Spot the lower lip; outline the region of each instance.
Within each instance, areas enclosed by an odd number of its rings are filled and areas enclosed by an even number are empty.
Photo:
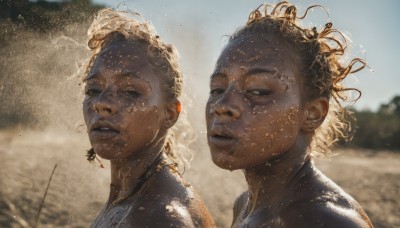
[[[115,137],[120,134],[119,133],[119,132],[112,130],[93,130],[90,132],[90,136],[93,138],[102,139],[107,139]]]
[[[210,136],[209,135],[208,140],[209,145],[215,146],[221,148],[230,147],[234,145],[237,141],[235,139],[231,138],[224,138],[218,137]]]

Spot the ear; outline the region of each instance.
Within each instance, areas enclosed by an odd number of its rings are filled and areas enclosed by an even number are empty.
[[[177,99],[174,100],[174,101],[167,104],[166,111],[166,117],[164,121],[164,127],[167,129],[171,128],[176,122],[178,118],[181,111],[181,102]]]
[[[324,120],[327,115],[329,108],[329,103],[328,99],[324,97],[320,97],[307,103],[305,107],[305,119],[304,121],[301,129],[305,132],[310,133],[314,131],[322,124]]]

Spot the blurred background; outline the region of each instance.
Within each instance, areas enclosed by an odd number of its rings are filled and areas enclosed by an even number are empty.
[[[192,145],[193,155],[192,168],[184,175],[199,192],[216,220],[218,227],[229,227],[232,216],[232,207],[234,200],[246,187],[241,171],[228,172],[215,167],[210,158],[205,137],[204,107],[208,96],[208,80],[220,52],[227,41],[227,36],[246,23],[249,12],[264,2],[251,0],[234,1],[155,0],[127,1],[85,0],[57,1],[0,0],[0,211],[0,227],[33,227],[53,166],[58,164],[39,219],[39,227],[88,227],[108,197],[109,171],[107,164],[105,170],[88,163],[85,158],[86,150],[90,148],[81,112],[82,91],[81,78],[88,55],[86,48],[86,31],[96,11],[105,6],[140,12],[146,19],[151,21],[164,41],[174,44],[180,52],[185,85],[184,104],[197,139]],[[317,160],[317,166],[355,198],[362,205],[376,227],[400,227],[400,118],[400,92],[397,65],[400,46],[398,39],[400,32],[400,15],[396,11],[400,6],[400,2],[395,0],[382,2],[357,0],[349,1],[292,1],[302,11],[312,4],[320,4],[328,8],[329,16],[323,10],[317,9],[311,12],[303,24],[320,28],[329,20],[352,40],[349,58],[357,56],[365,57],[370,67],[347,80],[346,85],[361,89],[363,95],[356,103],[348,108],[353,110],[357,119],[355,136],[351,142],[341,142],[334,151],[335,155]]]

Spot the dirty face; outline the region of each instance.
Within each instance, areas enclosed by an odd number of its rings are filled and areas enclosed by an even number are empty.
[[[295,149],[299,143],[297,139],[301,128],[301,123],[304,118],[301,99],[302,86],[298,77],[300,66],[297,56],[284,42],[272,35],[251,35],[253,36],[240,37],[230,42],[217,61],[216,68],[210,79],[210,93],[206,108],[207,134],[209,146],[214,163],[222,168],[233,170],[248,168],[265,163],[277,156]]]
[[[101,157],[107,159],[116,159],[129,157],[154,146],[166,134],[166,130],[163,126],[163,122],[165,115],[165,99],[163,93],[161,93],[162,83],[150,64],[146,48],[143,44],[125,41],[112,42],[100,53],[87,77],[87,81],[85,91],[86,95],[83,104],[83,113],[91,144],[96,153]]]

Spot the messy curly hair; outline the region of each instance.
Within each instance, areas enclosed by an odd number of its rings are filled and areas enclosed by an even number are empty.
[[[176,99],[182,94],[182,74],[180,70],[178,53],[173,45],[164,43],[157,34],[150,22],[144,20],[140,14],[124,11],[115,10],[110,8],[106,8],[99,11],[95,16],[93,21],[88,30],[88,48],[92,53],[91,57],[87,64],[84,78],[84,83],[97,57],[102,51],[106,47],[113,42],[124,40],[133,42],[137,42],[144,45],[150,60],[150,64],[163,81],[163,91],[169,101]],[[188,160],[176,149],[189,149],[181,143],[190,141],[191,137],[190,132],[181,133],[175,129],[183,126],[190,131],[190,127],[185,117],[181,115],[185,113],[181,113],[180,119],[169,132],[166,138],[165,148],[165,152],[173,161],[176,165],[180,164],[184,167],[188,167]],[[88,160],[95,160],[95,153],[92,148],[88,153]]]
[[[348,75],[359,71],[366,67],[366,62],[360,58],[355,58],[346,64],[345,54],[347,53],[347,40],[343,33],[334,28],[331,22],[327,23],[319,32],[316,27],[306,28],[300,24],[300,20],[305,18],[309,10],[316,7],[320,7],[326,11],[321,5],[312,5],[305,10],[304,15],[299,17],[297,14],[297,8],[292,4],[286,1],[282,1],[274,5],[263,4],[250,13],[248,20],[246,25],[240,28],[230,37],[229,41],[248,35],[274,34],[289,44],[293,46],[300,55],[303,67],[302,74],[305,89],[304,100],[309,101],[319,97],[325,97],[331,100],[328,114],[322,125],[315,130],[310,147],[309,154],[315,156],[329,153],[333,145],[340,139],[351,140],[354,131],[352,125],[354,119],[350,111],[341,106],[343,102],[352,102],[357,100],[361,96],[361,92],[355,88],[346,88],[342,82]],[[356,100],[347,93],[352,91],[357,93]]]

